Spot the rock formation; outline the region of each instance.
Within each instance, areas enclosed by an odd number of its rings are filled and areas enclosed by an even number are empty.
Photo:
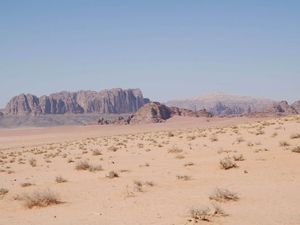
[[[291,105],[298,113],[299,115],[300,113],[300,100],[295,102]]]
[[[136,111],[145,104],[149,102],[149,99],[144,98],[140,89],[129,89],[125,90],[121,89],[112,89],[110,90],[104,90],[99,92],[91,91],[67,92],[63,92],[52,94],[48,96],[42,96],[39,98],[31,94],[22,94],[11,99],[5,109],[5,113],[9,115],[24,115],[57,114],[64,114],[68,113],[72,114],[89,113],[99,113],[103,114],[118,113],[118,114],[125,113],[132,113]]]
[[[149,123],[160,123],[165,121],[169,119],[174,116],[180,116],[199,117],[211,117],[212,115],[205,110],[197,111],[195,112],[190,110],[178,108],[179,107],[169,107],[163,104],[157,102],[153,102],[145,105],[136,112],[132,117],[129,122],[130,124]]]
[[[291,115],[292,114],[298,114],[297,110],[292,106],[289,105],[287,101],[280,101],[282,102],[274,103],[272,108],[270,110],[272,113],[279,114]]]

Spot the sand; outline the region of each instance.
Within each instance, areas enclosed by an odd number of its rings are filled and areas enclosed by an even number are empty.
[[[78,126],[47,128],[31,128],[0,131],[0,187],[8,190],[7,194],[0,195],[0,225],[48,225],[52,224],[67,225],[93,225],[97,224],[112,225],[148,225],[152,224],[171,225],[191,224],[258,225],[300,225],[300,197],[298,193],[300,189],[300,153],[293,152],[300,144],[300,138],[291,138],[291,135],[300,134],[300,117],[292,117],[267,119],[259,118],[215,118],[211,119],[175,118],[167,123],[129,126]],[[30,195],[38,191],[44,193],[54,193],[60,202],[46,207],[36,207],[28,208],[28,200],[23,196]],[[218,202],[209,198],[217,188],[226,189],[238,196],[239,200]],[[238,167],[226,170],[220,168],[220,160],[229,157]],[[96,168],[101,165],[101,171],[77,170],[76,165],[85,161]],[[201,210],[207,208],[212,209],[205,218],[192,218],[191,209]],[[224,211],[224,215],[214,215],[215,204]],[[58,175],[67,180],[62,183],[55,182]],[[114,171],[119,176],[112,178],[108,177],[110,171]],[[241,156],[243,154],[244,161],[233,161]],[[31,186],[23,187],[23,183],[31,183]]]

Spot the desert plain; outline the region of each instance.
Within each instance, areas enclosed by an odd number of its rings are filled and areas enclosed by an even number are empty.
[[[244,117],[222,118],[173,118],[165,123],[141,125],[73,126],[46,128],[0,129],[0,225],[135,225],[189,225],[194,224],[239,225],[300,225],[300,116],[294,116],[276,118],[250,118]]]

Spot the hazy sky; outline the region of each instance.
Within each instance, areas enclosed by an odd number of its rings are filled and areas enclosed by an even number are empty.
[[[163,101],[170,99],[194,96],[209,92],[227,92],[244,95],[261,96],[292,101],[300,98],[300,1],[253,0],[249,1],[244,0],[153,0],[149,1],[135,0],[47,0],[10,0],[0,2],[0,107],[3,107],[11,96],[24,92],[40,95],[63,90],[91,89],[96,90],[114,87],[140,87],[144,92],[144,96]]]

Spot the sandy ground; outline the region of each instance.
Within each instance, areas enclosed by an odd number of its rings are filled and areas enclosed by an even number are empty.
[[[39,129],[0,130],[0,225],[39,225],[43,224],[76,225],[148,225],[152,224],[167,225],[195,224],[254,225],[300,225],[300,219],[300,153],[294,152],[300,144],[300,116],[262,120],[245,118],[217,119],[198,119],[176,118],[164,124],[127,126],[100,126],[43,128]],[[211,199],[216,188],[225,189],[238,199],[233,200],[227,199],[220,201]],[[225,170],[221,168],[220,161],[227,157],[237,167]],[[78,170],[79,162],[88,162],[87,170]],[[57,182],[58,175],[64,178],[66,182]],[[194,217],[190,209],[194,209],[199,213]],[[109,176],[112,170],[118,177]],[[51,198],[59,202],[50,202]],[[35,194],[41,193],[40,199]]]

